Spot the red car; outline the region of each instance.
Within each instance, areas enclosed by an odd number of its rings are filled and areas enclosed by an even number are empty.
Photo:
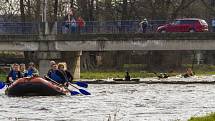
[[[173,23],[166,24],[162,26],[158,27],[156,31],[159,32],[163,33],[168,32],[204,32],[208,31],[208,25],[206,21],[202,19],[192,18],[185,18],[183,19],[177,19],[172,22]]]

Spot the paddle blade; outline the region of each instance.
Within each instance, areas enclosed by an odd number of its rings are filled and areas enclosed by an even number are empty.
[[[79,92],[75,91],[70,91],[71,95],[76,95],[81,94]]]
[[[73,84],[75,84],[81,87],[86,88],[88,87],[88,84],[84,82],[76,82]]]
[[[85,95],[91,95],[88,91],[81,89],[79,89],[80,92]]]
[[[0,89],[3,89],[5,87],[5,83],[4,82],[0,82]]]

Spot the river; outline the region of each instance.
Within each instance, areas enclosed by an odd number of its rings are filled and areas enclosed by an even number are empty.
[[[71,96],[37,97],[9,97],[4,94],[4,90],[0,90],[0,121],[7,120],[19,120],[23,121],[36,120],[45,120],[49,121],[56,120],[87,121],[109,121],[107,120],[113,121],[174,121],[178,119],[185,121],[192,116],[199,116],[207,114],[205,113],[215,112],[215,85],[211,84],[188,84],[186,85],[174,84],[122,84],[113,85],[101,84],[102,85],[95,84],[91,84],[87,90],[93,94],[89,96]]]

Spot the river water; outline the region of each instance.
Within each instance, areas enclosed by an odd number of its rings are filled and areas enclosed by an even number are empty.
[[[23,121],[36,120],[46,120],[50,121],[54,120],[89,121],[111,121],[174,121],[178,119],[185,121],[192,116],[196,116],[205,115],[206,113],[215,112],[215,85],[211,84],[189,84],[185,85],[175,84],[126,84],[110,85],[104,84],[98,85],[89,85],[88,91],[89,91],[93,94],[90,96],[67,96],[45,97],[8,97],[4,95],[4,90],[0,90],[0,121],[7,120],[19,120]]]

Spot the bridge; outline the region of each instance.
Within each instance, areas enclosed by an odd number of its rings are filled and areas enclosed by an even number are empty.
[[[107,51],[128,50],[215,50],[215,33],[168,33],[164,34],[158,33],[148,33],[144,34],[138,33],[136,34],[68,34],[46,35],[0,35],[0,50],[17,51]]]
[[[76,78],[80,78],[80,57],[82,51],[102,51],[135,50],[215,50],[215,33],[167,33],[163,34],[159,33],[147,33],[143,34],[139,33],[127,34],[82,34],[78,33],[66,34],[32,34],[24,35],[20,34],[0,35],[0,51],[13,51],[32,52],[36,52],[38,59],[40,60],[39,65],[39,69],[41,74],[45,74],[49,68],[49,61],[53,59],[60,59],[64,58],[69,65],[69,69],[72,69],[74,74]]]

